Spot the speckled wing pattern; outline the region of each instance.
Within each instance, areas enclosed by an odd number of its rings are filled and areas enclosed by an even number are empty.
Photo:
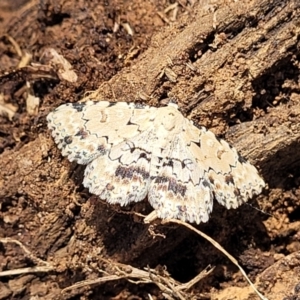
[[[84,175],[83,185],[88,188],[91,193],[110,203],[124,205],[133,202],[143,201],[148,195],[148,201],[155,210],[158,217],[163,219],[176,218],[184,221],[200,223],[208,221],[213,205],[214,198],[227,208],[236,208],[255,194],[259,194],[264,186],[264,182],[255,168],[238,154],[236,150],[223,140],[217,139],[215,135],[203,127],[194,126],[193,121],[186,119],[178,110],[176,105],[171,102],[168,106],[157,108],[134,103],[98,101],[100,102],[89,101],[82,103],[69,103],[61,105],[47,116],[48,126],[63,156],[67,156],[70,161],[75,161],[79,164],[87,165]]]

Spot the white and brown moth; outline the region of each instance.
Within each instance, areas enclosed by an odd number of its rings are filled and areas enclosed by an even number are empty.
[[[97,102],[88,101],[84,103],[68,103],[60,106],[47,116],[48,125],[56,142],[61,150],[63,156],[67,156],[70,161],[75,161],[79,164],[86,165],[83,184],[92,193],[112,204],[118,203],[123,206],[131,202],[138,202],[148,197],[148,201],[154,209],[156,216],[163,219],[176,218],[184,221],[200,223],[208,221],[213,205],[214,198],[227,208],[236,208],[255,194],[259,194],[264,186],[264,182],[255,168],[238,154],[236,150],[223,140],[217,139],[215,135],[203,127],[194,126],[193,121],[186,119],[178,110],[176,105],[172,103],[165,107],[157,108],[139,104],[120,102],[115,103],[104,101]]]

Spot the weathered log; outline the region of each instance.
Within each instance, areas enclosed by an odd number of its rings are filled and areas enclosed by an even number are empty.
[[[253,128],[261,127],[264,122],[267,128],[270,121],[268,114],[260,119],[253,115],[254,107],[266,110],[266,101],[271,102],[268,106],[272,109],[272,102],[278,97],[273,84],[284,71],[284,64],[292,64],[291,59],[296,53],[299,46],[300,26],[299,1],[264,1],[256,0],[242,7],[240,2],[224,5],[212,13],[205,11],[201,5],[195,6],[192,21],[187,18],[154,37],[151,46],[136,63],[129,68],[121,71],[108,82],[102,84],[96,94],[96,98],[113,99],[120,101],[135,101],[140,100],[155,104],[167,97],[175,98],[186,115],[203,125],[213,128],[218,133],[224,133],[228,128],[228,123],[236,122],[241,124],[235,126],[231,131],[230,140],[245,156],[268,170],[268,163],[272,169],[271,155],[298,141],[298,130],[294,130],[292,135],[287,134],[290,130],[288,124],[281,124],[279,128],[274,128],[258,134]],[[244,112],[248,116],[245,123],[238,116]],[[297,115],[293,114],[295,127],[298,123]],[[281,105],[278,109],[286,111],[286,105]],[[297,110],[288,103],[290,112]],[[283,163],[276,161],[279,170]],[[272,147],[269,140],[273,141]],[[259,113],[265,115],[264,111]],[[264,82],[265,77],[268,81]]]

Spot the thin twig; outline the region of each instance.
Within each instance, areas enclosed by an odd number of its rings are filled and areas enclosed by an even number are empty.
[[[2,271],[0,273],[0,277],[7,276],[25,274],[32,273],[36,273],[47,272],[55,270],[54,266],[53,266],[49,263],[40,259],[35,256],[19,241],[14,239],[8,238],[0,238],[0,243],[6,244],[9,243],[13,243],[19,245],[20,247],[31,260],[41,266],[36,266],[32,267],[17,269]]]
[[[260,299],[265,300],[269,300],[261,294],[256,288],[255,286],[249,278],[246,273],[240,265],[239,265],[237,260],[230,254],[218,243],[210,237],[204,233],[199,230],[198,230],[189,224],[185,222],[183,222],[179,220],[174,219],[170,219],[168,220],[162,220],[161,224],[174,223],[179,224],[184,226],[195,232],[199,235],[203,237],[208,241],[216,248],[219,250],[233,262],[239,269],[244,277],[248,282],[252,288],[259,297]]]

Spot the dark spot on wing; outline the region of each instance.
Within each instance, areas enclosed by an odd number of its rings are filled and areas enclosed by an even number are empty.
[[[146,159],[149,163],[151,161],[150,157],[149,159],[146,152],[142,152],[139,157],[140,160],[141,158]]]
[[[167,187],[168,191],[172,191],[175,194],[180,194],[183,198],[186,192],[186,186],[178,182],[176,179],[163,176],[157,176],[154,181],[157,184],[161,184],[168,183]]]
[[[118,102],[109,102],[109,103],[108,107],[112,107],[116,105]]]
[[[146,108],[146,105],[141,103],[135,103],[134,106],[135,109],[142,109]]]
[[[101,155],[103,155],[107,152],[106,148],[102,145],[98,145],[97,150],[100,154],[101,152]]]
[[[182,161],[180,161],[182,166],[182,169],[187,168],[189,171],[190,169],[188,168],[190,167],[188,166],[193,164],[193,161],[189,159],[185,159]]]
[[[169,159],[168,161],[163,163],[163,168],[165,166],[169,166],[173,168],[173,164],[174,166],[173,161],[174,160]]]
[[[136,125],[136,124],[131,122],[131,120],[130,118],[126,125],[130,126],[131,125]]]
[[[174,194],[181,194],[181,195],[183,198],[186,192],[186,186],[181,184],[173,178],[170,178],[169,180],[169,184],[168,189],[174,192]]]
[[[239,190],[236,188],[235,187],[234,192],[235,196],[239,197],[241,195]]]
[[[112,184],[109,183],[106,185],[106,189],[109,191],[113,191],[115,188]]]
[[[85,128],[81,128],[75,135],[75,136],[79,136],[81,138],[79,139],[83,139],[87,138],[88,134],[88,132],[83,129]]]
[[[208,178],[211,184],[214,184],[214,178],[211,176],[208,177]]]
[[[247,160],[238,153],[238,161],[243,164],[243,163],[247,163]]]
[[[177,207],[180,212],[183,213],[187,212],[187,208],[186,205],[178,205]]]
[[[123,179],[127,178],[128,179],[133,179],[135,175],[141,175],[144,180],[149,178],[149,172],[142,168],[130,166],[128,167],[126,167],[119,165],[115,172],[115,175],[122,178]]]
[[[130,153],[132,153],[136,150],[136,146],[135,145],[133,141],[132,143],[129,139],[126,143],[129,147],[130,149]]]
[[[222,139],[220,137],[216,136],[217,141],[220,143],[221,143]]]
[[[234,185],[234,180],[232,175],[226,175],[225,177],[225,181],[228,186],[231,182],[232,185]]]
[[[78,152],[80,151],[76,152],[75,156],[75,160],[80,160],[78,159],[83,160],[87,157],[88,153],[86,151]]]
[[[200,130],[203,130],[203,128],[205,132],[206,131],[208,130],[203,126],[202,126],[197,123],[193,122],[193,125]]]
[[[206,187],[210,188],[211,186],[209,182],[205,179],[202,181],[203,186]]]
[[[201,145],[200,140],[197,142],[193,141],[192,143],[193,143],[200,148],[201,148]]]
[[[84,103],[73,103],[71,104],[73,108],[79,112],[82,112],[83,108],[87,105]]]
[[[63,139],[66,144],[70,144],[74,141],[73,140],[71,136],[65,136],[67,137],[63,137],[65,138]]]
[[[168,182],[168,178],[164,176],[159,176],[155,177],[155,178],[154,182],[158,184],[164,183]]]

